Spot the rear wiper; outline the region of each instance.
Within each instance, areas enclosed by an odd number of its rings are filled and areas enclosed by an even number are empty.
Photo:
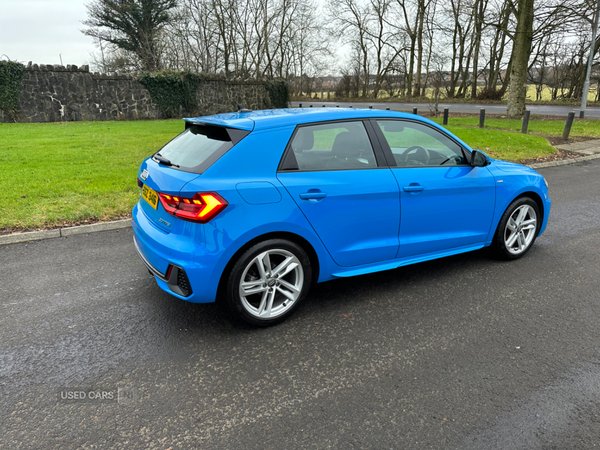
[[[158,153],[154,155],[154,159],[155,159],[161,164],[168,166],[176,167],[180,167],[179,165],[175,164],[172,163],[169,159],[165,158],[159,153]]]

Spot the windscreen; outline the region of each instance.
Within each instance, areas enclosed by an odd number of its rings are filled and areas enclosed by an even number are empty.
[[[191,125],[183,132],[168,143],[153,156],[157,157],[160,156],[171,164],[166,164],[177,169],[189,172],[202,173],[230,149],[233,147],[234,143],[227,128],[215,126],[203,125]]]

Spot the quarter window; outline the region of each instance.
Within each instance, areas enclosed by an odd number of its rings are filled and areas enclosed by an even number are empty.
[[[378,120],[377,122],[391,150],[398,167],[427,166],[445,166],[466,165],[467,161],[462,149],[457,143],[441,132],[424,124],[409,121],[387,120]]]
[[[347,121],[299,127],[291,143],[291,149],[294,154],[299,170],[335,170],[373,168],[377,166],[373,149],[366,130],[362,121]]]

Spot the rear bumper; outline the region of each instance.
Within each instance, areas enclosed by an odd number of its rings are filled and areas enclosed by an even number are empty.
[[[206,303],[215,301],[219,281],[219,277],[212,276],[214,266],[210,263],[216,258],[203,254],[202,250],[189,238],[166,233],[153,225],[143,211],[137,204],[133,210],[132,226],[134,234],[134,243],[141,260],[155,278],[159,287],[168,293],[180,299],[195,303]]]
[[[139,247],[136,237],[134,233],[134,244],[138,253],[138,255],[147,267],[150,273],[158,279],[167,285],[169,290],[178,295],[185,298],[190,297],[193,293],[186,273],[184,269],[173,264],[169,264],[167,272],[163,274],[154,267],[150,263],[144,256]]]

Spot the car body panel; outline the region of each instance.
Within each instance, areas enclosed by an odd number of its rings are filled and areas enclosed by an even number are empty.
[[[483,243],[487,240],[494,213],[495,201],[495,179],[486,167],[457,166],[447,167],[436,167],[396,168],[392,169],[400,187],[402,217],[400,231],[400,244],[397,258],[429,253]],[[423,190],[412,190],[418,188]]]
[[[341,266],[347,267],[394,259],[398,249],[398,232],[400,220],[400,207],[398,185],[389,168],[379,169],[347,170],[311,172],[279,173],[278,178],[288,191],[328,250],[334,261]]]

